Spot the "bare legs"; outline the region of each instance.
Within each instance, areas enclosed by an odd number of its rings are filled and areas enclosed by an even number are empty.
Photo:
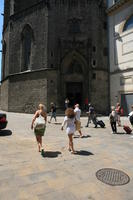
[[[77,131],[79,132],[81,139],[83,136],[83,135],[81,131],[82,130]]]
[[[73,133],[68,135],[69,141],[69,149],[72,153],[76,153],[75,152],[73,145]]]
[[[38,151],[41,152],[42,146],[42,136],[38,135],[36,135],[36,139],[38,146]]]

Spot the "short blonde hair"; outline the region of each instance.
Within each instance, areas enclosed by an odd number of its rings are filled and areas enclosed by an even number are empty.
[[[45,106],[43,104],[39,104],[38,108],[39,106],[39,109],[44,109]]]

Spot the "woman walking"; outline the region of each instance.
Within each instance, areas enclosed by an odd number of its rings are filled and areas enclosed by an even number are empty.
[[[121,108],[120,103],[117,103],[116,107],[117,119],[118,126],[121,126],[121,122],[120,118],[121,114]]]
[[[66,117],[65,115],[64,120],[62,124],[61,130],[63,130],[63,128],[66,124],[66,132],[68,136],[69,141],[69,145],[68,150],[71,151],[72,154],[76,153],[75,152],[73,142],[73,137],[75,130],[75,114],[73,109],[71,108],[67,108],[65,112]]]
[[[31,129],[35,128],[34,129],[34,131],[36,138],[36,139],[38,146],[38,151],[43,153],[44,151],[43,147],[42,146],[42,136],[44,136],[46,126],[47,118],[47,114],[44,109],[44,105],[43,104],[39,104],[39,109],[35,112],[31,125]]]

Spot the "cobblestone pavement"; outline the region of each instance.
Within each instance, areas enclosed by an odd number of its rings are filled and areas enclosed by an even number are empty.
[[[107,117],[100,117],[106,124],[106,129],[94,128],[92,123],[89,128],[85,128],[87,117],[80,118],[83,126],[82,131],[86,137],[82,138],[82,139],[78,137],[78,133],[76,133],[76,137],[74,140],[74,144],[77,154],[75,155],[70,154],[67,150],[67,146],[68,140],[65,131],[60,131],[61,123],[64,117],[57,117],[58,123],[47,124],[47,129],[43,141],[46,153],[43,158],[38,151],[34,135],[30,128],[32,116],[31,114],[25,114],[7,113],[7,117],[9,122],[6,130],[0,131],[0,200],[77,200],[133,200],[133,138],[129,135],[125,134],[121,126],[118,130],[120,134],[112,134],[108,119]],[[128,184],[121,186],[112,186],[104,184],[97,179],[95,173],[102,168],[113,168],[121,170],[128,174],[130,177],[130,181]],[[122,124],[129,124],[127,118],[122,118]]]

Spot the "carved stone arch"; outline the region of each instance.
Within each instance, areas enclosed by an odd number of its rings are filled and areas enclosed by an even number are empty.
[[[78,52],[74,50],[74,51],[71,52],[66,55],[65,56],[62,61],[61,68],[62,73],[66,73],[68,68],[73,60],[75,60],[81,64],[83,73],[85,72],[85,67],[87,70],[88,65],[84,57]]]
[[[33,41],[35,40],[34,36],[34,32],[31,25],[27,23],[27,24],[24,25],[21,32],[21,40],[24,36],[24,33],[27,31],[30,33]]]
[[[125,30],[128,30],[130,29],[128,26],[128,29],[127,28],[127,26],[126,28],[127,24],[129,25],[128,23],[130,22],[130,26],[131,24],[133,28],[133,14],[129,16],[128,16],[124,24],[123,25],[123,33]]]
[[[119,27],[119,33],[122,34],[124,30],[124,28],[129,19],[133,17],[133,15],[129,15],[129,17],[128,15],[124,21],[123,21]]]
[[[24,71],[31,70],[32,66],[31,68],[32,62],[32,58],[34,41],[35,41],[34,38],[34,34],[33,30],[29,24],[26,24],[23,28],[21,34],[21,71]]]

